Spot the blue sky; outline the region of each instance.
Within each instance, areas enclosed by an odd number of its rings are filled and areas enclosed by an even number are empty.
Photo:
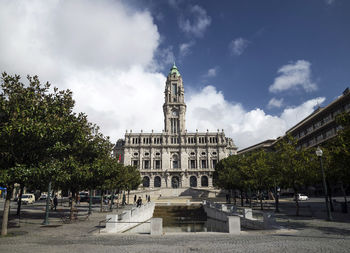
[[[264,108],[269,112],[276,113],[281,112],[281,108],[268,108],[267,104],[272,97],[279,99],[283,98],[285,106],[293,106],[313,97],[326,96],[325,104],[340,94],[350,82],[350,74],[348,70],[350,65],[350,1],[324,1],[320,0],[310,1],[244,1],[170,1],[174,6],[165,1],[151,1],[145,6],[161,18],[155,19],[160,33],[164,38],[161,48],[172,47],[177,62],[185,79],[186,84],[192,87],[199,87],[209,84],[213,85],[223,92],[226,99],[242,103],[247,109]],[[268,88],[278,75],[277,71],[283,66],[301,59],[310,63],[310,80],[316,84],[317,88],[311,92],[306,92],[302,89],[291,89],[275,93],[270,93]],[[200,36],[193,32],[187,32],[182,29],[181,19],[189,20],[194,25],[196,21],[195,12],[191,11],[195,5],[207,13],[201,18],[209,20],[209,24],[201,31]],[[231,42],[243,38],[242,49],[234,53],[230,46]],[[178,49],[183,44],[193,45],[189,48],[186,56],[182,56]],[[204,78],[209,69],[215,69],[216,76]]]
[[[270,138],[276,138],[309,114],[319,105],[324,106],[340,95],[345,88],[349,86],[350,46],[350,1],[344,0],[274,1],[246,0],[242,1],[146,0],[108,0],[42,1],[0,0],[0,70],[13,74],[30,75],[39,75],[42,81],[49,81],[56,87],[73,90],[77,110],[87,113],[91,121],[98,124],[104,134],[110,136],[113,142],[123,137],[125,130],[137,132],[163,131],[163,114],[162,109],[165,78],[173,62],[177,65],[184,80],[187,109],[186,123],[188,131],[213,131],[224,129],[227,136],[232,138],[240,149]]]

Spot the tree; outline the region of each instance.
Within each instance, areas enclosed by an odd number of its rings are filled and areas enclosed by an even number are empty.
[[[279,162],[275,169],[280,170],[283,177],[281,183],[284,188],[292,188],[294,192],[296,204],[296,215],[299,216],[299,205],[298,201],[297,194],[299,190],[312,182],[316,175],[312,165],[312,161],[314,161],[314,155],[304,149],[297,149],[297,142],[292,136],[288,135],[277,143],[276,151],[276,155]]]
[[[242,170],[242,166],[244,163],[244,157],[240,156],[230,156],[224,159],[223,159],[216,165],[214,174],[213,175],[214,185],[221,188],[225,189],[229,191],[231,196],[232,189],[233,190],[239,189],[240,190],[244,189],[245,184],[243,171]]]
[[[22,187],[27,184],[34,182],[30,181],[35,177],[39,167],[44,171],[40,171],[44,175],[50,174],[55,167],[41,165],[46,164],[55,159],[56,153],[64,148],[64,144],[61,140],[69,124],[69,116],[71,116],[74,103],[71,91],[59,91],[55,88],[53,93],[49,93],[50,83],[42,85],[37,76],[32,77],[28,76],[28,86],[20,82],[20,76],[10,76],[3,72],[1,81],[0,106],[0,178],[2,185],[7,186],[7,198],[4,207],[4,213],[2,225],[2,236],[7,234],[8,213],[10,201],[13,189],[15,183],[20,183]]]
[[[262,203],[263,196],[262,192],[265,190],[269,190],[270,188],[274,183],[272,173],[271,155],[264,150],[261,149],[251,153],[249,161],[250,166],[249,166],[248,170],[252,180],[251,185],[260,192],[260,200],[261,210],[263,210],[263,201]]]

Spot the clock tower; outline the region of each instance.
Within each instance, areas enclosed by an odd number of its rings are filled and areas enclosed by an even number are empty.
[[[169,133],[174,135],[183,133],[185,130],[185,121],[186,105],[184,101],[184,89],[183,85],[182,78],[177,68],[174,63],[167,77],[165,91],[165,101],[163,107],[164,116],[165,132]]]

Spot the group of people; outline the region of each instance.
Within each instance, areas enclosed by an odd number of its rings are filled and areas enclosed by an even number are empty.
[[[138,199],[136,195],[134,195],[134,205],[136,202],[136,207],[141,207],[142,205],[142,200],[141,196],[138,197]],[[150,195],[146,195],[146,201],[149,202],[150,202]]]

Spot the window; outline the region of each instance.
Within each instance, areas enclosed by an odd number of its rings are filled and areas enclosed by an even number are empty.
[[[138,144],[140,141],[140,139],[138,138],[132,138],[132,143],[134,144]]]
[[[150,181],[149,177],[145,176],[143,179],[143,187],[149,187],[150,185]]]
[[[154,138],[154,144],[161,144],[162,142],[162,138]]]
[[[196,168],[196,161],[194,160],[190,160],[190,168],[192,169]]]
[[[213,168],[215,168],[217,164],[217,160],[215,159],[212,160]]]
[[[160,156],[160,153],[158,152],[157,151],[156,156]]]
[[[146,151],[145,156],[149,156],[149,153],[147,152]]]
[[[201,160],[201,166],[202,164],[201,168],[207,168],[207,161],[205,160]]]
[[[157,175],[154,179],[154,187],[158,187],[156,188],[161,187],[161,178],[158,176]]]
[[[188,143],[192,144],[196,143],[196,139],[193,137],[188,137]]]
[[[156,169],[160,169],[160,163],[161,165],[160,160],[155,160],[155,167]]]
[[[144,169],[149,169],[149,160],[145,160],[144,163]]]
[[[311,146],[315,144],[315,139],[313,138],[309,140],[309,145]]]
[[[215,156],[216,154],[217,156],[217,152],[216,152],[211,153]]]
[[[178,161],[176,160],[177,161],[173,161],[173,169],[177,169],[178,167]]]
[[[327,138],[333,136],[334,134],[334,129],[330,129],[330,130],[326,132],[326,136]]]
[[[206,155],[206,153],[204,152],[202,152],[201,155]]]
[[[195,176],[191,176],[190,179],[190,187],[197,187],[197,178]]]
[[[195,155],[195,152],[191,152],[190,155],[193,156]]]
[[[202,176],[201,179],[201,186],[204,187],[208,187],[208,177],[206,176]]]
[[[137,168],[138,166],[138,160],[133,160],[132,163],[133,166]]]
[[[177,96],[177,84],[176,83],[172,83],[172,94],[173,96]]]
[[[132,155],[137,156],[138,156],[138,153],[136,152]]]

